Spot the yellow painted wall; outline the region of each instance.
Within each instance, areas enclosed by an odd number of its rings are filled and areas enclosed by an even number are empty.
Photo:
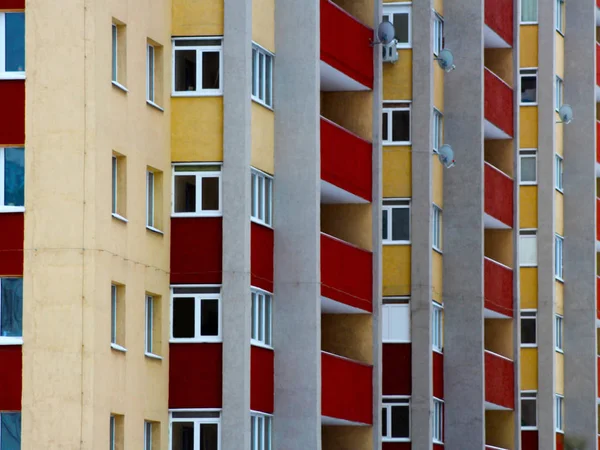
[[[538,303],[538,278],[537,267],[520,267],[520,305],[522,309],[537,309]]]
[[[363,0],[359,1],[351,0],[335,0],[334,2],[343,9],[361,22],[368,26],[372,27],[376,27],[377,24],[374,24],[374,5],[373,0]]]
[[[275,53],[275,26],[274,22],[275,6],[275,0],[252,0],[252,40],[271,52]],[[222,0],[216,3],[222,3]]]
[[[372,208],[371,204],[321,204],[321,231],[353,244],[361,248],[372,251]]]
[[[485,325],[484,331],[485,349],[508,358],[513,359],[514,352],[513,347],[513,320],[484,319]]]
[[[555,352],[556,373],[555,380],[555,390],[557,394],[564,395],[564,355],[559,352]]]
[[[372,92],[321,92],[321,115],[350,131],[367,140],[372,140],[372,100]]]
[[[171,142],[172,160],[176,162],[197,161],[223,161],[223,97],[214,97],[190,98],[178,97],[171,99],[172,115],[171,125],[172,129]]]
[[[443,292],[443,256],[438,252],[432,249],[432,299],[441,304],[442,304]]]
[[[373,436],[372,438],[373,427],[339,426],[322,426],[322,448],[329,450],[345,450],[354,448],[358,448],[362,450],[373,450]]]
[[[484,155],[485,161],[489,163],[511,177],[513,177],[514,169],[514,144],[512,140],[486,140],[484,143]]]
[[[524,185],[520,186],[519,193],[520,204],[519,213],[520,216],[519,221],[521,228],[537,228],[538,206],[538,190],[537,186],[530,186]]]
[[[564,37],[560,33],[556,32],[555,35],[556,38],[555,43],[555,54],[556,74],[564,80],[565,66],[565,61],[564,44],[565,46]]]
[[[509,449],[513,448],[515,427],[514,412],[512,411],[485,410],[486,433],[485,438],[486,444],[495,446],[501,448]]]
[[[368,364],[373,364],[372,325],[372,316],[367,314],[321,314],[321,350],[328,352]]]
[[[443,0],[434,0],[434,10],[439,14],[442,16],[443,16],[443,10],[444,12],[443,5]]]
[[[383,166],[382,170],[383,198],[393,198],[412,197],[412,147],[408,146],[403,146],[399,147],[393,146],[382,146],[383,158]]]
[[[555,232],[560,235],[564,237],[564,197],[562,193],[556,190],[555,191]]]
[[[485,256],[511,268],[513,267],[513,241],[512,230],[488,229],[484,229],[484,244],[485,248],[484,252]]]
[[[486,67],[512,87],[514,82],[513,67],[513,58],[512,49],[492,48],[486,48],[484,53],[485,63]]]
[[[538,144],[538,106],[520,106],[520,148],[537,148]]]
[[[538,382],[538,361],[537,348],[520,348],[521,355],[521,390],[537,390]]]
[[[562,124],[557,123],[556,125],[555,123],[555,131],[556,135],[555,139],[556,153],[562,156],[564,156],[564,125]],[[556,120],[559,121],[560,119],[557,113],[556,115]]]
[[[252,166],[272,175],[274,174],[274,112],[253,101],[251,107],[251,146],[252,148],[251,161]]]
[[[555,305],[556,313],[560,315],[564,315],[564,284],[558,281],[555,281]]]
[[[538,66],[538,25],[527,25],[525,26],[520,26],[520,36],[519,40],[520,48],[520,67],[524,67],[529,68]]]
[[[410,295],[411,289],[411,245],[384,245],[382,250],[383,272],[382,278],[383,290],[383,296],[406,295]]]
[[[383,96],[384,100],[408,100],[412,99],[412,49],[398,49],[399,60],[394,64],[383,64]]]
[[[172,0],[172,19],[173,27],[172,32],[173,36],[210,36],[223,35],[224,19],[224,0],[207,1],[187,0]]]
[[[445,72],[440,68],[438,64],[433,64],[434,78],[434,105],[440,112],[444,113],[444,76]]]
[[[432,194],[434,203],[441,208],[443,208],[443,188],[444,168],[435,154],[432,158],[432,166],[433,190]]]

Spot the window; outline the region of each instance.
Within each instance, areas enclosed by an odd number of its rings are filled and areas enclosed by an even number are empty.
[[[115,416],[111,414],[110,419],[110,425],[109,440],[110,444],[109,446],[110,450],[116,450],[116,429]]]
[[[155,67],[156,63],[155,56],[155,48],[152,44],[147,44],[147,101],[155,104]]]
[[[432,231],[433,237],[433,248],[439,251],[443,250],[442,249],[442,211],[437,205],[433,205],[432,210],[432,225],[433,233]]]
[[[109,450],[124,450],[124,415],[111,414],[110,418],[109,437]]]
[[[409,103],[385,103],[383,108],[382,125],[382,144],[395,144],[406,145],[410,144],[411,138],[410,126],[411,122],[411,107]]]
[[[147,171],[147,187],[146,192],[147,214],[147,219],[146,223],[147,227],[154,227],[154,206],[155,202],[154,193],[154,172],[150,171]]]
[[[160,231],[162,224],[162,172],[156,170],[148,167],[146,175],[146,226],[149,230],[161,233]]]
[[[0,415],[0,450],[19,450],[21,447],[21,412],[2,412]]]
[[[251,450],[272,450],[272,418],[269,416],[261,414],[251,414]]]
[[[382,441],[410,441],[410,397],[382,397],[382,415],[381,419],[382,427]]]
[[[520,230],[519,235],[519,244],[518,248],[519,256],[519,262],[520,266],[526,266],[533,267],[537,266],[537,230]]]
[[[521,0],[521,24],[533,24],[537,23],[538,19],[538,0]]]
[[[520,315],[521,329],[521,347],[533,347],[537,346],[537,311],[533,310],[522,310]]]
[[[126,27],[124,24],[113,19],[112,28],[112,74],[111,79],[113,85],[127,92],[126,86],[126,64],[127,60],[126,53],[126,47],[127,43],[126,34]]]
[[[171,445],[170,450],[220,450],[220,416],[218,412],[209,412],[198,411],[194,412],[171,412]]]
[[[172,328],[171,337],[171,342],[219,342],[221,338],[221,322],[220,287],[173,287],[171,319]]]
[[[272,201],[273,179],[267,175],[252,168],[251,181],[251,190],[252,200],[251,209],[251,217],[261,223],[271,226],[272,224]]]
[[[144,425],[144,450],[152,450],[153,438],[153,423],[145,420]]]
[[[173,216],[218,216],[222,214],[221,207],[221,165],[200,165],[174,165],[173,190]]]
[[[173,39],[173,70],[174,74],[172,87],[174,96],[222,95],[222,38],[204,38],[194,37]]]
[[[560,155],[556,154],[555,155],[555,187],[558,191],[563,192],[563,159]]]
[[[520,69],[520,76],[521,88],[520,103],[523,105],[536,105],[538,100],[537,99],[537,92],[538,70],[537,68],[531,68],[527,69]]]
[[[563,350],[563,317],[559,314],[555,315],[555,350],[561,352],[562,354]]]
[[[555,399],[555,414],[556,432],[564,432],[564,396],[556,394]]]
[[[252,333],[251,338],[253,342],[268,346],[272,346],[272,295],[265,293],[261,291],[253,290],[251,294],[252,328]]]
[[[432,437],[434,443],[443,443],[443,401],[433,398],[433,418]]]
[[[564,0],[556,0],[556,29],[559,33],[564,34],[564,15],[565,11]]]
[[[556,76],[555,81],[555,108],[558,112],[563,103],[564,82],[563,81],[560,77]]]
[[[273,60],[273,55],[257,45],[253,45],[252,52],[252,91],[251,95],[252,99],[268,107],[272,107],[273,94],[272,93],[273,87],[272,82]]]
[[[384,200],[382,210],[382,239],[384,244],[397,243],[410,243],[410,200]]]
[[[22,338],[23,297],[23,278],[0,278],[0,342],[4,341],[8,342],[14,340],[14,338]]]
[[[564,238],[556,233],[555,238],[555,277],[560,280],[564,279],[563,278],[563,250]]]
[[[125,287],[122,285],[111,284],[111,347],[116,350],[125,351],[125,305],[124,299]]]
[[[13,13],[0,13],[0,78],[25,78],[25,14],[21,12]]]
[[[444,22],[442,17],[438,14],[434,12],[433,25],[433,53],[435,56],[439,56],[439,54],[443,48],[443,30]]]
[[[537,184],[537,150],[519,150],[520,170],[520,185],[533,185]]]
[[[126,158],[114,152],[111,159],[112,194],[112,201],[111,210],[113,217],[125,221],[126,213]]]
[[[442,306],[435,302],[433,302],[432,313],[432,325],[431,323],[432,331],[432,347],[434,351],[443,352],[443,313]]]
[[[433,113],[433,150],[437,151],[442,146],[443,142],[443,116],[440,111],[434,108]]]
[[[118,79],[117,77],[118,73],[118,34],[117,25],[113,23],[112,26],[112,81],[117,83]]]
[[[0,211],[22,211],[24,206],[25,179],[24,152],[23,148],[0,148]]]
[[[537,392],[521,391],[521,429],[537,429]]]
[[[145,352],[148,354],[154,354],[154,314],[154,297],[150,295],[146,295],[145,308]]]
[[[410,48],[412,44],[411,41],[412,30],[411,17],[411,6],[388,6],[384,5],[383,14],[383,21],[388,21],[394,25],[395,33],[395,38],[397,41],[397,48]]]
[[[411,342],[410,318],[411,318],[410,306],[408,297],[383,297],[382,314],[382,318],[381,322],[382,328],[382,338],[383,342],[390,342],[394,343]]]

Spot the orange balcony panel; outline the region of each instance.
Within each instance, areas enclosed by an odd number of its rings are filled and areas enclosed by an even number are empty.
[[[506,266],[486,257],[484,260],[484,285],[485,299],[484,308],[509,317],[514,317],[513,302],[513,270]]]
[[[372,270],[372,253],[357,247],[337,238],[321,233],[321,295],[332,300],[367,311],[372,313],[372,287],[373,283]]]
[[[373,421],[373,399],[372,366],[326,352],[321,352],[322,390],[322,416],[371,425]]]
[[[373,29],[363,24],[334,3],[327,0],[320,0],[320,43],[321,61],[354,80],[369,89],[373,89],[374,69],[373,48],[370,43],[374,36]]]
[[[333,185],[370,202],[372,198],[372,143],[357,136],[331,121],[321,117],[321,179]]]
[[[513,46],[513,16],[514,12],[512,0],[485,0],[485,25],[487,26],[506,42],[509,46]]]
[[[513,121],[514,115],[513,90],[508,84],[487,68],[485,68],[484,79],[484,113],[486,121],[485,137],[488,139],[510,139],[514,134],[514,125]]]
[[[489,217],[486,221],[486,228],[512,228],[514,219],[513,194],[513,179],[493,166],[486,162],[484,167],[485,189],[485,212]]]
[[[510,410],[514,409],[514,363],[507,358],[486,350],[485,353],[485,397],[486,403],[491,404],[500,409],[506,409]]]

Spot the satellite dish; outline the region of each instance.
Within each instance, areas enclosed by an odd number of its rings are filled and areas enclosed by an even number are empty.
[[[567,104],[563,104],[560,108],[558,112],[560,118],[560,122],[557,123],[560,123],[569,124],[573,119],[573,111],[571,106]]]
[[[447,144],[443,144],[437,152],[439,160],[446,168],[450,168],[455,165],[454,154],[452,147]]]
[[[377,29],[377,37],[378,41],[372,43],[373,45],[378,44],[382,44],[386,45],[391,43],[395,38],[395,29],[393,24],[386,20],[380,23]]]
[[[454,59],[453,53],[447,49],[443,49],[435,59],[440,67],[446,72],[450,72],[456,68],[453,63]]]

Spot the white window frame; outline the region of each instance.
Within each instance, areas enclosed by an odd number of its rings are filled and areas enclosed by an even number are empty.
[[[522,16],[521,14],[520,20],[520,24],[523,25],[533,25],[538,24],[539,11],[538,0],[531,0],[536,3],[536,20],[534,21],[524,21],[522,20]],[[523,5],[523,0],[521,0],[521,9],[519,10],[523,11],[524,10]]]
[[[387,435],[382,437],[382,442],[411,442],[411,424],[412,420],[411,396],[382,396],[382,416],[383,414],[383,410],[386,410],[386,427]],[[407,407],[408,411],[408,437],[391,437],[392,429],[392,408],[393,406]]]
[[[109,427],[109,446],[110,450],[116,450],[116,418],[114,414],[110,414]]]
[[[521,252],[519,252],[519,267],[538,267],[538,248],[537,229],[520,229],[519,232],[519,246],[521,246],[523,241],[530,240],[534,240],[535,244],[535,262],[523,262],[521,258]]]
[[[272,325],[273,319],[273,295],[259,288],[251,287],[251,311],[252,317],[251,344],[269,348],[273,348],[272,341],[273,329]],[[253,305],[257,302],[256,309]]]
[[[562,78],[557,75],[555,77],[555,110],[558,112],[560,108],[563,104],[564,98],[564,82]],[[561,0],[556,0],[559,1]]]
[[[443,43],[444,35],[444,21],[443,17],[434,10],[433,13],[433,27],[432,25],[433,33],[433,53],[435,56],[439,56],[439,53],[443,50],[444,46],[444,41]]]
[[[146,227],[151,229],[155,229],[155,199],[155,174],[152,170],[147,170],[146,173]]]
[[[564,158],[556,152],[555,154],[554,168],[555,174],[555,189],[560,192],[564,194],[563,185],[564,163]]]
[[[442,231],[443,217],[443,212],[441,208],[434,203],[432,206],[432,243],[433,249],[441,253],[442,253],[443,239]]]
[[[252,80],[251,99],[256,102],[270,109],[273,109],[273,80],[274,54],[270,52],[263,47],[253,42],[252,47]],[[269,83],[267,83],[267,69],[271,69],[268,71],[269,77]],[[268,95],[267,87],[270,86],[270,95]],[[263,99],[260,95],[261,87],[263,92]],[[262,60],[262,64],[260,64],[261,59],[260,56],[263,56]],[[260,74],[264,75],[262,78]]]
[[[147,294],[145,296],[145,355],[156,355],[153,342],[154,338],[155,311],[154,304],[154,296]]]
[[[200,450],[200,428],[201,424],[217,424],[217,429],[218,449],[222,450],[221,439],[222,441],[222,435],[221,416],[215,417],[201,417],[207,413],[213,413],[220,412],[220,410],[210,409],[195,409],[191,410],[185,409],[187,410],[169,410],[169,436],[168,449],[172,450],[172,424],[177,422],[194,423],[194,443],[193,450]],[[189,413],[194,412],[198,413],[198,417],[191,417],[179,418],[173,417],[173,414],[178,412],[187,412]]]
[[[117,25],[113,21],[111,30],[112,44],[112,57],[111,61],[112,65],[111,70],[111,79],[113,83],[118,83],[118,29]]]
[[[565,32],[564,25],[565,27],[564,14],[564,0],[556,0],[556,17],[555,19],[556,31],[560,33],[560,34],[564,36]]]
[[[535,77],[536,81],[536,98],[534,102],[523,102],[521,97],[521,93],[519,91],[519,100],[520,106],[538,106],[538,97],[539,99],[538,88],[539,80],[538,76],[539,74],[538,67],[524,67],[519,69],[519,78],[520,86],[522,86],[522,79],[524,78]],[[527,73],[534,71],[536,73]]]
[[[520,342],[520,348],[537,348],[538,344],[537,342],[538,334],[537,313],[537,309],[521,309],[519,319],[519,327],[522,327],[522,320],[533,320],[535,325],[535,343],[526,343]]]
[[[432,435],[433,443],[443,444],[444,426],[444,401],[440,399],[434,397],[433,400]]]
[[[411,243],[411,235],[412,231],[411,226],[411,199],[403,198],[387,198],[383,200],[382,211],[382,215],[384,212],[388,215],[387,232],[388,239],[382,239],[382,244],[387,245],[406,245]],[[396,241],[392,239],[392,210],[395,209],[400,209],[400,208],[404,209],[405,208],[409,210],[409,240],[400,240]],[[406,203],[402,205],[385,205],[386,201],[401,201]]]
[[[220,286],[210,285],[195,285],[191,286],[183,285],[172,286],[171,292],[170,311],[171,322],[170,327],[170,343],[208,343],[222,342],[222,297],[220,292],[208,293],[204,292],[200,293],[175,293],[173,288],[188,287],[201,289],[208,288],[220,289]],[[192,338],[177,338],[173,336],[174,314],[174,303],[176,298],[189,298],[191,297],[195,298],[195,336]],[[202,300],[218,300],[218,334],[215,336],[201,336],[201,304]]]
[[[5,20],[6,18],[6,14],[17,13],[24,13],[21,11],[17,11],[13,12],[0,12],[0,80],[17,79],[26,79],[26,71],[14,71],[7,72],[5,67],[6,61],[5,62],[6,54],[6,24]]]
[[[433,108],[433,128],[432,145],[434,151],[438,151],[443,144],[443,115],[437,108]],[[389,128],[389,122],[388,125]]]
[[[272,450],[272,433],[273,429],[272,422],[272,415],[259,412],[251,411],[251,445],[251,450]],[[264,436],[266,428],[268,431],[267,437],[268,441],[261,441],[260,436],[259,438],[261,432]],[[252,436],[252,431],[255,435]]]
[[[172,164],[172,174],[171,217],[218,217],[222,216],[223,200],[222,171],[220,170],[205,171],[176,171],[174,167],[199,166],[220,166],[221,163],[181,163],[177,164]],[[175,212],[176,192],[176,185],[175,180],[177,176],[196,176],[196,212]],[[217,177],[219,181],[219,210],[202,210],[202,177],[213,178]]]
[[[519,185],[537,185],[537,149],[520,149],[519,152]],[[523,181],[522,176],[522,169],[521,171],[522,163],[521,165],[523,159],[533,159],[535,162],[535,180],[531,181]]]
[[[396,48],[401,49],[408,49],[412,48],[412,5],[408,4],[409,5],[387,5],[383,4],[383,20],[385,20],[387,15],[387,21],[393,24],[393,14],[408,14],[408,42],[401,42],[403,43],[397,41]]]
[[[555,431],[557,432],[564,433],[564,396],[559,394],[555,394]]]
[[[5,172],[5,148],[10,148],[21,149],[25,151],[23,147],[0,147],[0,213],[7,212],[23,212],[26,208],[23,206],[4,206],[5,198],[5,178],[4,180]]]
[[[432,303],[432,315],[431,332],[432,350],[439,353],[443,353],[443,305],[442,305],[434,301]]]
[[[520,391],[520,399],[522,403],[524,399],[529,401],[534,400],[535,402],[535,412],[536,416],[535,420],[536,426],[521,426],[521,430],[538,430],[538,424],[539,416],[538,418],[537,397],[537,391],[532,391],[526,390],[528,391]]]
[[[387,114],[387,127],[388,137],[392,139],[393,133],[393,111],[408,111],[409,115],[409,141],[395,141],[388,139],[384,139],[382,136],[382,145],[406,146],[411,145],[412,139],[412,103],[409,101],[385,101],[382,110],[382,121],[383,119],[383,114]],[[391,105],[386,107],[386,104]],[[397,106],[390,106],[396,104]]]
[[[219,96],[223,95],[223,40],[222,36],[205,36],[201,37],[181,37],[172,39],[172,84],[171,95],[174,97],[191,97],[214,96]],[[175,57],[177,49],[182,50],[196,50],[196,91],[176,91],[175,88],[176,79],[175,74],[176,68]],[[219,52],[219,89],[202,89],[202,52]],[[220,45],[208,45],[204,46],[200,45],[193,46],[177,47],[176,42],[185,40],[206,41],[221,41]]]
[[[387,296],[382,298],[382,310],[381,314],[382,322],[382,342],[387,343],[411,343],[411,334],[410,325],[411,321],[410,302],[410,297],[404,296]],[[404,336],[400,337],[392,337],[391,326],[404,326]],[[396,311],[401,315],[401,319],[400,323],[392,323],[391,312]]]
[[[560,281],[564,281],[563,276],[563,261],[564,241],[564,237],[558,234],[555,234],[555,278]]]
[[[156,97],[155,93],[156,87],[156,80],[155,76],[156,72],[156,50],[154,45],[147,43],[146,54],[146,79],[147,83],[146,88],[146,101],[152,104],[156,104],[155,101]]]
[[[252,197],[251,204],[251,220],[254,222],[271,227],[272,227],[273,215],[273,177],[257,169],[253,168],[251,170],[251,193]],[[260,195],[259,196],[261,183],[262,185],[262,199]],[[266,203],[268,198],[271,202]]]
[[[111,284],[111,345],[118,345],[117,339],[118,331],[117,333],[118,320],[117,316],[118,312],[118,286],[114,284]]]
[[[152,431],[153,423],[149,421],[144,421],[144,450],[152,450]]]
[[[564,320],[563,315],[555,314],[555,350],[560,353],[564,353],[563,342],[564,344]]]

